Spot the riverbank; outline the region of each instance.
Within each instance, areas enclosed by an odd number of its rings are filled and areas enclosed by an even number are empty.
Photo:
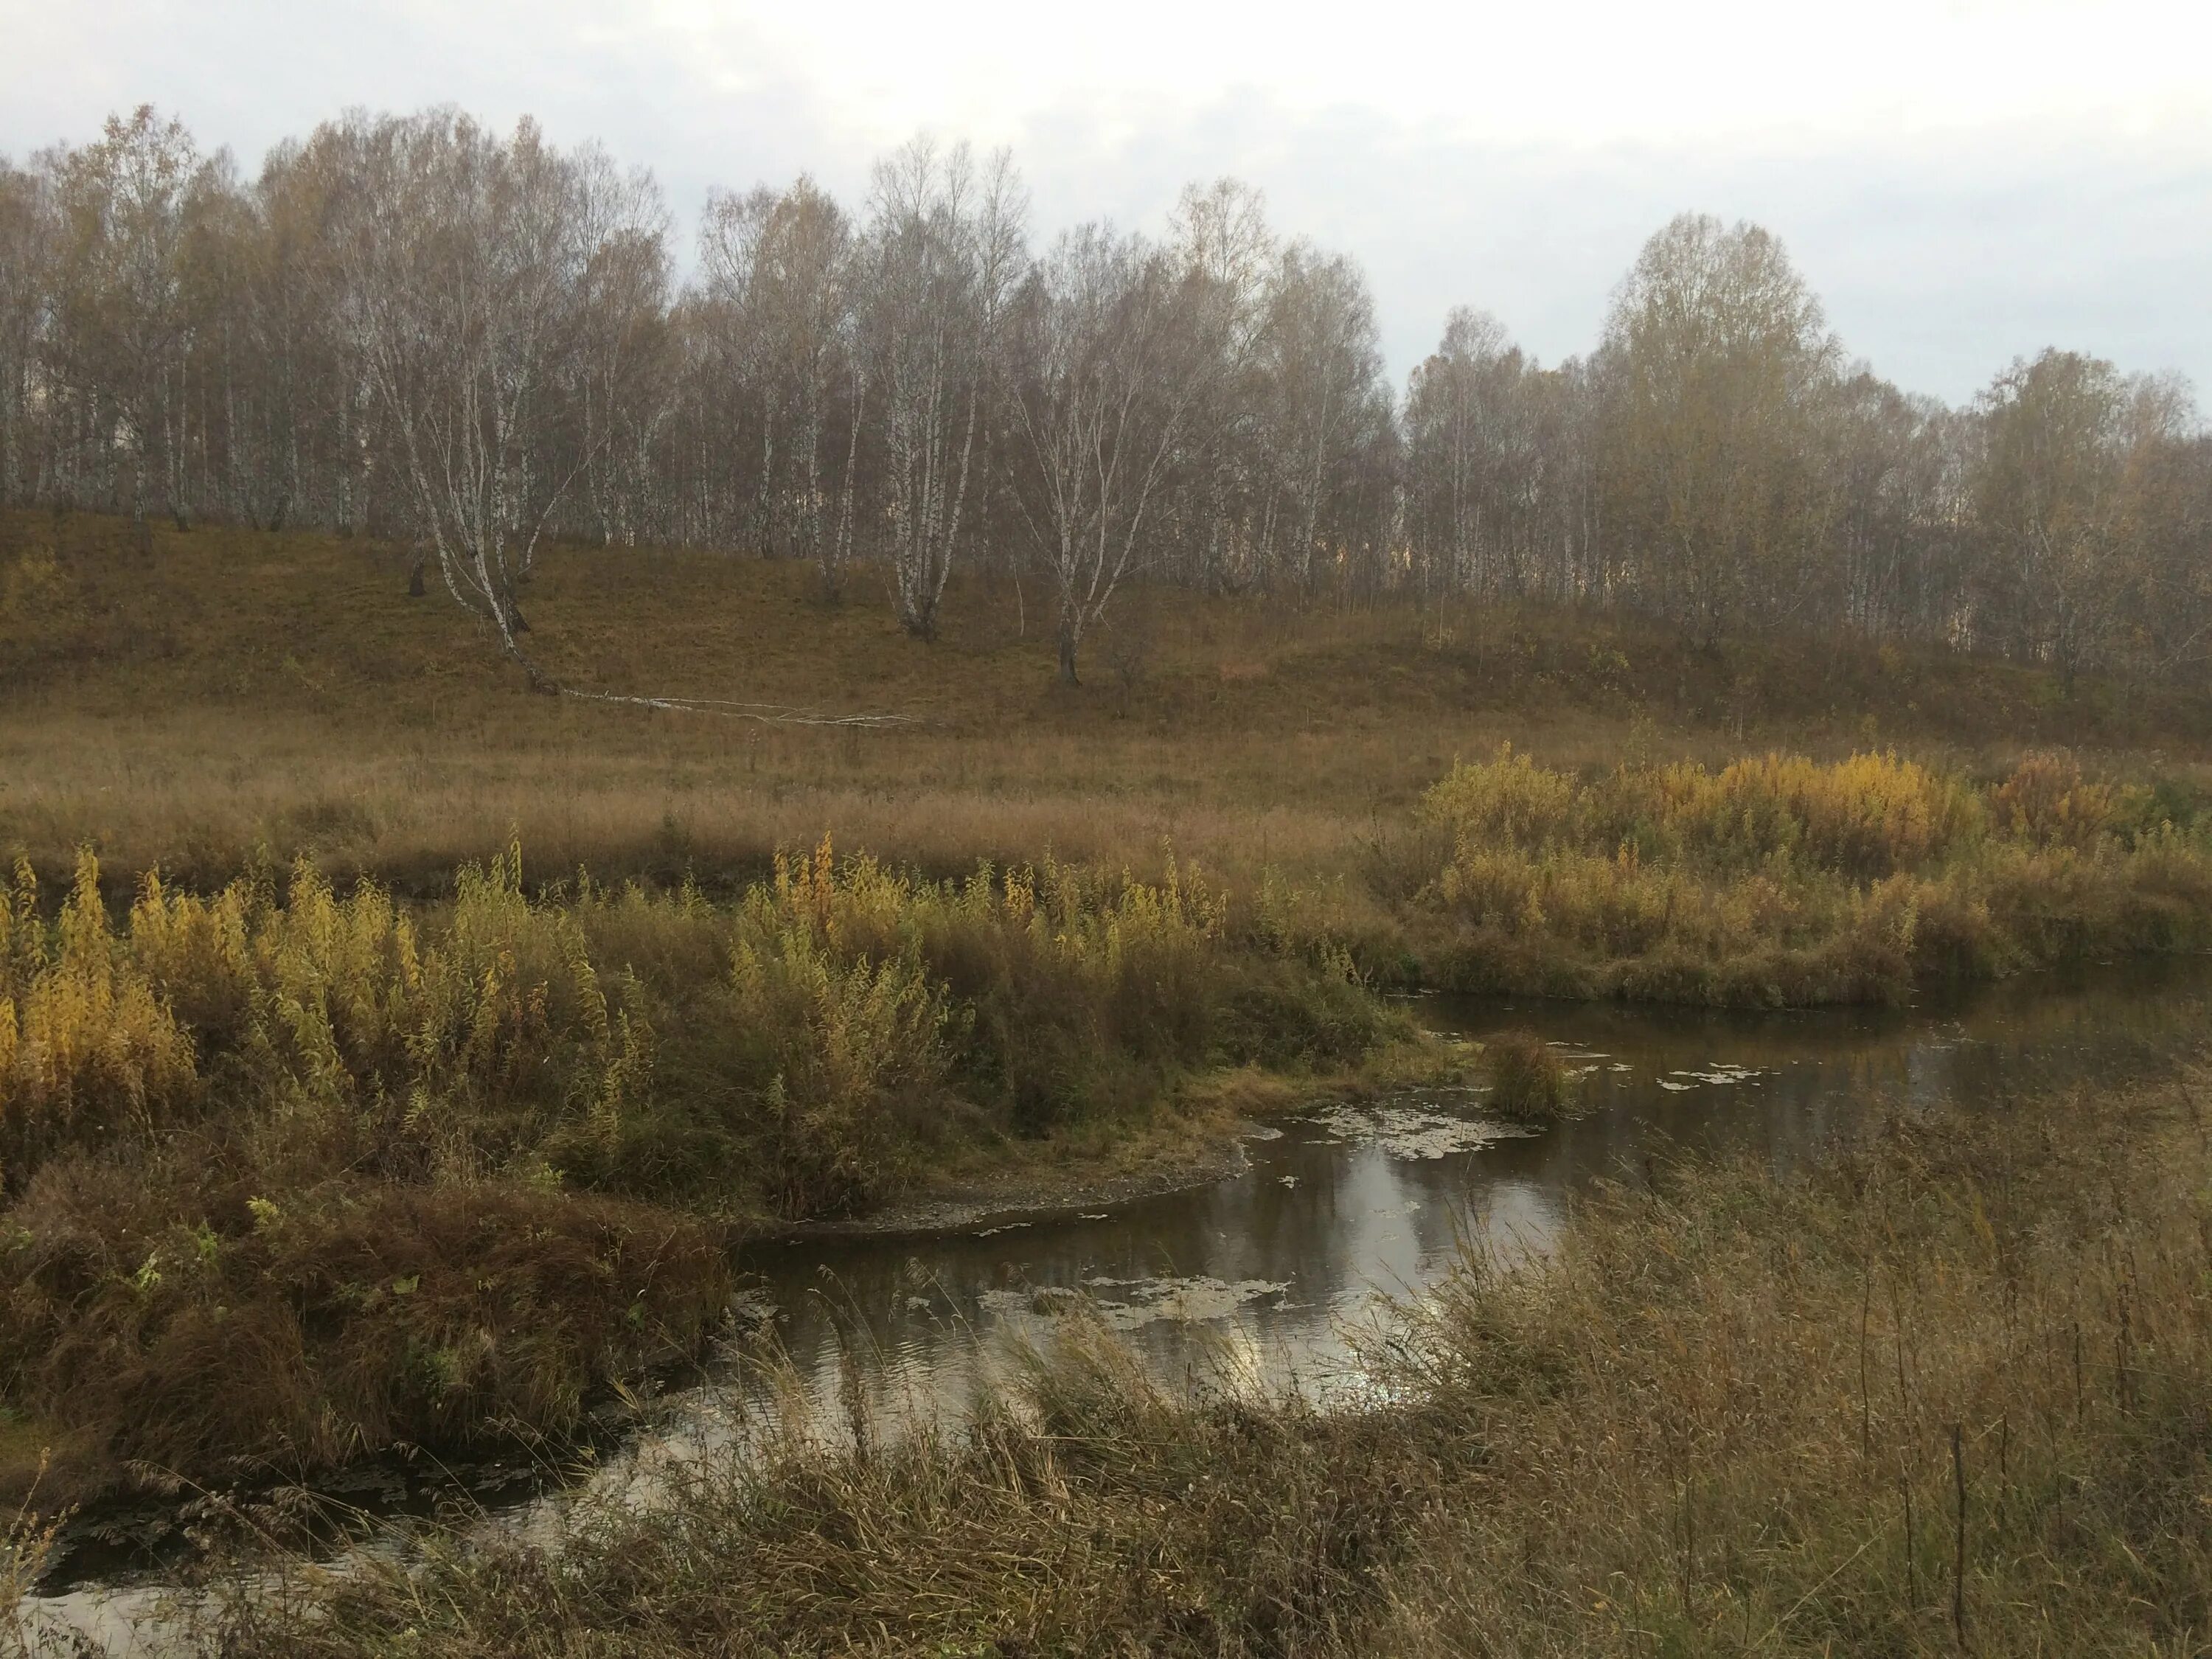
[[[1837,1155],[1778,1174],[1766,1160],[1659,1164],[1581,1206],[1545,1257],[1474,1256],[1426,1298],[1402,1339],[1375,1351],[1371,1403],[1325,1413],[1284,1399],[1192,1397],[1146,1379],[1120,1344],[1077,1316],[1027,1379],[963,1425],[899,1441],[801,1436],[695,1464],[656,1507],[609,1504],[557,1557],[522,1543],[436,1543],[405,1572],[370,1565],[340,1583],[306,1573],[208,1617],[193,1638],[226,1654],[567,1654],[617,1640],[625,1653],[750,1652],[1607,1654],[1641,1652],[2195,1652],[2211,1633],[2212,1314],[2203,1295],[2212,1152],[2204,1111],[2212,1076],[2192,1063],[2136,1085],[2055,1091],[1977,1112],[1895,1109]]]
[[[1352,1102],[1365,1102],[1462,1079],[1479,1057],[1466,1046],[1394,1021],[1389,1036],[1352,1066],[1318,1073],[1280,1073],[1246,1066],[1186,1078],[1137,1121],[1079,1126],[1037,1142],[1005,1142],[970,1150],[922,1178],[919,1191],[856,1215],[798,1223],[756,1234],[758,1242],[803,1242],[933,1236],[1015,1221],[1032,1223],[1133,1203],[1216,1182],[1249,1167],[1248,1145],[1276,1132],[1271,1121],[1288,1114]]]
[[[933,884],[823,845],[729,904],[638,888],[526,893],[519,853],[460,873],[450,906],[403,907],[372,884],[340,896],[307,866],[192,896],[149,878],[121,923],[110,921],[90,857],[57,915],[23,878],[0,925],[0,1406],[9,1413],[0,1492],[54,1506],[114,1491],[296,1478],[395,1447],[559,1442],[607,1391],[697,1352],[723,1317],[737,1245],[829,1222],[910,1226],[981,1205],[1041,1206],[1089,1192],[1158,1189],[1232,1158],[1243,1118],[1305,1092],[1384,1085],[1439,1059],[1326,951],[1234,927],[1222,896],[1188,866],[1157,884],[1048,863]]]
[[[88,852],[57,910],[24,866],[0,921],[0,1497],[59,1505],[131,1488],[294,1480],[396,1448],[560,1443],[610,1391],[700,1352],[730,1300],[732,1250],[745,1238],[910,1231],[1171,1190],[1232,1167],[1245,1121],[1296,1098],[1404,1084],[1451,1063],[1375,995],[1376,944],[1351,933],[1338,895],[1272,883],[1240,899],[1171,857],[1159,881],[1048,860],[938,881],[833,850],[827,840],[724,902],[697,889],[524,882],[520,848],[457,873],[451,902],[406,904],[368,881],[342,892],[303,859],[283,878],[264,866],[208,895],[179,891],[150,873],[118,921]],[[2089,780],[2068,759],[2035,757],[1987,785],[1886,755],[1619,769],[1585,781],[1507,752],[1443,779],[1415,820],[1443,870],[1404,902],[1403,974],[1479,988],[1759,1006],[1902,1000],[1919,982],[2212,943],[2212,863],[2203,823],[2157,790]],[[1558,1079],[1530,1072],[1524,1087],[1550,1099]]]

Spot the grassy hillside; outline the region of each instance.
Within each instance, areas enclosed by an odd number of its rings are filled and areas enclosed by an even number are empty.
[[[525,595],[533,652],[575,686],[907,716],[897,730],[853,732],[537,697],[439,588],[410,600],[404,549],[313,535],[161,530],[142,555],[120,520],[18,514],[0,521],[0,848],[26,850],[49,880],[66,880],[80,844],[94,842],[118,880],[156,862],[187,883],[215,884],[264,849],[280,866],[305,851],[331,875],[371,871],[407,890],[447,884],[461,860],[490,859],[519,831],[537,871],[721,878],[820,838],[944,874],[1041,853],[1158,869],[1164,841],[1244,885],[1269,866],[1298,875],[1347,876],[1455,758],[1488,757],[1504,740],[1553,766],[1731,757],[1779,746],[1825,759],[1882,744],[1996,775],[2027,749],[2064,744],[2112,775],[2202,776],[2212,727],[2204,700],[2082,684],[1988,660],[1786,638],[1738,641],[1706,653],[1634,622],[1537,609],[1356,609],[1175,592],[1133,592],[1075,691],[1055,686],[1042,595],[1006,580],[956,580],[936,645],[904,638],[864,569],[842,608],[822,607],[806,568],[716,556],[550,548]]]

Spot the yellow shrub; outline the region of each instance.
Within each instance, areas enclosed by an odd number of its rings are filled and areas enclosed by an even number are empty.
[[[1966,786],[1892,753],[1856,755],[1832,765],[1776,754],[1735,762],[1716,775],[1692,764],[1668,769],[1661,790],[1666,816],[1686,842],[1741,863],[1782,856],[1856,876],[1876,877],[1922,866],[1950,852],[1980,828],[1980,806]]]
[[[210,900],[169,891],[156,871],[145,876],[128,920],[129,948],[135,961],[185,1024],[201,1031],[235,1033],[250,1022],[257,980],[250,939],[257,896],[249,882],[235,881]]]
[[[1578,792],[1572,778],[1535,766],[1526,754],[1516,756],[1507,743],[1491,763],[1462,763],[1426,793],[1423,811],[1433,819],[1449,824],[1460,844],[1476,847],[1515,846],[1534,848],[1565,836],[1570,829]]]
[[[2101,834],[2112,818],[2115,799],[2111,786],[2085,781],[2071,755],[2048,753],[2030,753],[1991,796],[1991,817],[1998,831],[2041,846],[2084,847]]]
[[[27,1164],[64,1141],[104,1139],[133,1121],[158,1121],[185,1103],[196,1082],[194,1046],[122,943],[112,936],[98,889],[98,864],[88,850],[80,855],[73,891],[53,932],[52,953],[20,997],[7,997],[0,1030],[0,1176],[12,1181]]]
[[[17,859],[12,890],[0,894],[0,998],[16,1000],[24,995],[45,964],[46,932],[38,910],[38,883],[27,859]]]

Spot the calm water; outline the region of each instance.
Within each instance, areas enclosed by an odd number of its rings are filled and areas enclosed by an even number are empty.
[[[947,1237],[787,1244],[752,1252],[748,1304],[757,1333],[771,1333],[790,1367],[774,1390],[754,1367],[729,1363],[708,1383],[673,1394],[653,1428],[612,1452],[582,1487],[648,1501],[662,1472],[741,1436],[770,1408],[811,1413],[836,1433],[860,1395],[878,1431],[958,1414],[1022,1345],[1040,1344],[1073,1307],[1087,1307],[1164,1377],[1245,1378],[1326,1395],[1352,1380],[1354,1334],[1382,1316],[1376,1298],[1415,1294],[1448,1268],[1471,1237],[1509,1252],[1542,1251],[1575,1193],[1668,1157],[1742,1154],[1784,1169],[1881,1111],[1955,1103],[1982,1110],[2051,1083],[2121,1078],[2197,1039],[2212,989],[2212,964],[2197,961],[2103,968],[1996,987],[1909,1009],[1748,1014],[1620,1006],[1419,999],[1410,1006],[1424,1025],[1475,1039],[1513,1026],[1536,1030],[1578,1072],[1589,1110],[1573,1122],[1528,1136],[1484,1121],[1480,1089],[1286,1117],[1249,1143],[1249,1169],[1203,1186],[1086,1215],[1013,1216]],[[42,1604],[54,1625],[94,1631],[111,1650],[153,1650],[129,1630],[155,1595],[147,1584],[81,1585]],[[556,1532],[568,1497],[538,1492],[493,1508],[492,1524]]]
[[[873,1405],[891,1413],[959,1404],[1005,1337],[1035,1340],[1073,1298],[1083,1297],[1164,1374],[1220,1360],[1224,1344],[1265,1376],[1325,1389],[1348,1362],[1347,1330],[1370,1317],[1376,1296],[1412,1293],[1447,1269],[1472,1235],[1510,1251],[1541,1250],[1560,1224],[1570,1194],[1674,1155],[1751,1154],[1781,1170],[1881,1110],[1956,1103],[1978,1109],[2031,1086],[2125,1074],[2197,1034],[2212,969],[2195,962],[2100,969],[2064,982],[2020,981],[1923,1008],[1750,1014],[1617,1006],[1419,999],[1410,1006],[1425,1026],[1474,1038],[1513,1027],[1536,1030],[1578,1072],[1589,1110],[1574,1121],[1529,1136],[1485,1124],[1480,1090],[1284,1119],[1273,1137],[1247,1143],[1252,1167],[1234,1177],[1085,1218],[1016,1218],[944,1238],[787,1246],[755,1256],[761,1299],[810,1396],[835,1401],[845,1366],[857,1363]]]

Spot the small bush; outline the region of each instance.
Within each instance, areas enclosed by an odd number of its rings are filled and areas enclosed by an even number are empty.
[[[9,1215],[0,1248],[0,1395],[60,1428],[95,1469],[131,1462],[190,1477],[218,1476],[249,1457],[298,1474],[398,1443],[456,1445],[507,1437],[520,1425],[552,1435],[576,1427],[594,1389],[695,1347],[718,1317],[731,1281],[721,1245],[708,1229],[667,1213],[513,1182],[408,1188],[339,1177],[265,1199],[255,1188],[282,1176],[202,1146],[151,1160],[72,1158],[49,1164]]]
[[[1462,845],[1514,847],[1538,850],[1568,833],[1579,796],[1572,779],[1534,766],[1528,754],[1515,755],[1509,743],[1502,746],[1492,762],[1461,764],[1429,792],[1424,804],[1426,815],[1449,826]]]
[[[1547,1124],[1565,1115],[1571,1101],[1573,1080],[1557,1053],[1533,1032],[1518,1030],[1503,1032],[1484,1040],[1483,1054],[1492,1087],[1486,1103],[1492,1111],[1518,1122]]]
[[[1991,821],[1998,831],[2039,847],[2060,846],[2079,848],[2092,844],[2114,818],[2115,793],[2109,786],[2084,781],[2078,765],[2070,755],[2041,753],[2028,755],[1990,796]]]
[[[44,1157],[64,1145],[97,1145],[132,1130],[151,1130],[191,1100],[197,1080],[193,1047],[125,941],[113,938],[98,888],[98,864],[88,852],[79,861],[75,885],[50,936],[38,925],[34,881],[21,866],[13,902],[0,902],[0,1191],[20,1185]]]

